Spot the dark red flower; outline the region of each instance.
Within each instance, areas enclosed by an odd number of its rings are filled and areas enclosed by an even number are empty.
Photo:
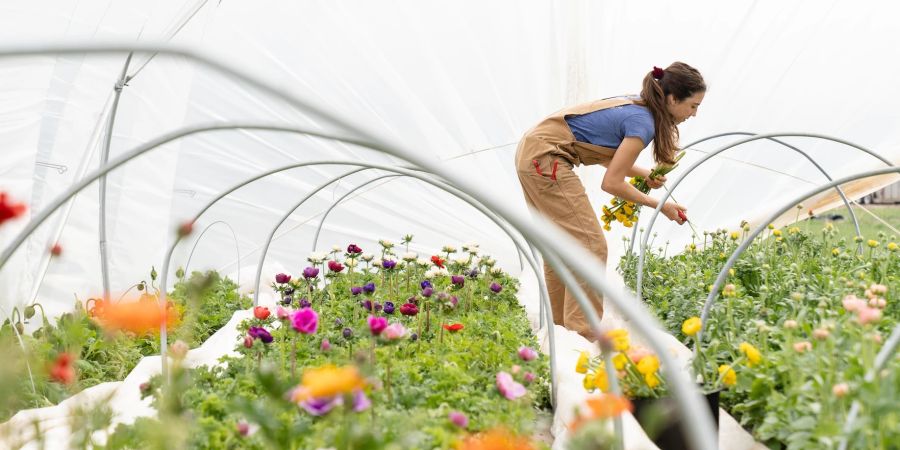
[[[362,249],[360,247],[355,244],[350,244],[347,249],[347,253],[353,255],[362,253]]]
[[[1,224],[8,220],[13,219],[23,214],[26,210],[26,205],[23,203],[12,203],[8,201],[8,197],[6,193],[0,191],[0,224]]]
[[[436,255],[435,255],[431,257],[431,261],[438,267],[440,268],[444,268],[444,264],[445,260]]]
[[[413,316],[417,315],[419,311],[418,307],[414,304],[410,303],[406,303],[400,307],[400,311],[402,315]]]
[[[665,74],[664,69],[654,66],[652,72],[652,74],[653,78],[657,80],[661,80]]]
[[[62,251],[63,250],[61,245],[57,243],[51,247],[50,251],[51,255],[57,257],[61,255]]]
[[[344,266],[340,263],[336,261],[333,260],[328,262],[328,267],[330,271],[336,273],[341,272],[344,268]]]
[[[455,323],[453,324],[443,324],[442,327],[447,330],[451,332],[456,332],[464,328],[464,325],[460,323]]]

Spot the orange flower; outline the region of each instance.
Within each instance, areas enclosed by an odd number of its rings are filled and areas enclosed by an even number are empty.
[[[152,300],[114,303],[110,302],[98,302],[97,306],[92,309],[95,320],[107,331],[128,331],[139,335],[158,332],[161,325],[164,321],[169,329],[179,324],[178,314],[172,306],[167,307],[165,314],[161,311],[159,304]]]
[[[588,412],[585,414],[579,414],[573,422],[569,426],[570,430],[573,432],[586,423],[593,420],[604,420],[616,417],[620,415],[624,412],[633,410],[632,404],[627,398],[613,394],[604,393],[587,399]]]
[[[494,429],[487,432],[473,435],[466,437],[462,442],[457,445],[457,450],[532,450],[536,447],[527,439],[522,437],[518,437],[512,434],[508,430],[502,429]]]
[[[299,387],[293,391],[292,397],[293,401],[298,402],[311,398],[319,398],[332,397],[338,394],[349,393],[365,387],[365,381],[361,376],[357,368],[353,366],[337,367],[333,365],[326,365],[321,367],[305,370]]]

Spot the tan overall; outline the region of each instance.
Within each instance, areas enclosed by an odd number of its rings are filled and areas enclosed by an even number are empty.
[[[606,242],[596,213],[591,206],[583,185],[572,169],[578,165],[607,165],[612,158],[615,149],[577,142],[565,120],[565,116],[585,114],[600,110],[633,103],[630,99],[616,98],[591,102],[564,109],[551,115],[526,133],[517,148],[516,165],[518,176],[528,204],[568,232],[601,261],[606,265],[608,252]],[[585,316],[574,297],[546,262],[544,268],[554,323],[575,331],[590,340],[595,339]],[[602,318],[603,312],[602,297],[580,281],[582,287]]]

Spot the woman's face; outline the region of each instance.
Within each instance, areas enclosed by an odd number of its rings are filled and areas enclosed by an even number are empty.
[[[676,100],[672,94],[667,95],[667,108],[669,112],[675,119],[676,124],[680,124],[690,117],[695,116],[700,105],[704,98],[705,92],[699,92],[680,101]]]

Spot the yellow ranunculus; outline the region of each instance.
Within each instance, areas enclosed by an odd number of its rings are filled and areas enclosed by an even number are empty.
[[[892,252],[897,251],[899,245],[894,242],[891,242],[887,244],[887,249]]]
[[[333,365],[326,365],[321,367],[305,370],[299,388],[294,391],[293,400],[297,402],[310,398],[331,397],[340,394],[352,392],[365,386],[365,382],[356,367],[352,366],[337,367]]]
[[[766,227],[770,230],[774,229],[774,225],[772,224],[770,224]]]
[[[637,368],[639,372],[645,376],[657,372],[660,366],[658,358],[654,355],[649,355],[642,358],[637,364]]]
[[[575,371],[579,373],[583,374],[587,372],[590,356],[587,351],[582,351],[577,361]]]
[[[727,386],[734,386],[737,381],[736,373],[731,367],[730,365],[723,365],[718,366],[718,372],[722,377],[722,382]]]
[[[752,366],[757,364],[762,361],[762,356],[759,350],[752,345],[746,342],[742,342],[739,346],[739,350],[747,357],[748,365]]]
[[[645,381],[648,387],[652,389],[657,387],[660,383],[660,381],[655,372],[651,373],[644,376]]]
[[[877,241],[873,240],[869,240],[868,239],[867,244],[870,248],[874,248],[878,246],[879,244]]]
[[[792,227],[788,229],[789,234],[795,234],[800,232],[800,228],[798,227]]]
[[[832,255],[834,256],[838,256],[840,254],[840,250],[837,248],[833,248],[832,251]]]
[[[615,351],[627,351],[629,347],[628,330],[621,328],[617,329],[613,329],[606,333],[606,337],[612,340]]]
[[[628,357],[623,353],[617,353],[612,359],[614,366],[617,370],[623,370],[628,361]]]
[[[685,335],[690,336],[695,336],[700,330],[702,326],[701,321],[699,317],[691,317],[683,322],[682,331]]]
[[[730,237],[732,240],[736,240],[739,239],[740,235],[738,232],[731,232]]]
[[[593,373],[589,373],[584,376],[583,381],[583,386],[585,390],[589,392],[593,391],[596,387],[595,382],[595,376]]]
[[[595,373],[594,384],[596,388],[603,392],[609,392],[609,382],[607,374],[605,370],[600,370]]]
[[[775,229],[777,230],[773,230],[773,235],[777,237],[781,236],[782,234],[781,230]]]

